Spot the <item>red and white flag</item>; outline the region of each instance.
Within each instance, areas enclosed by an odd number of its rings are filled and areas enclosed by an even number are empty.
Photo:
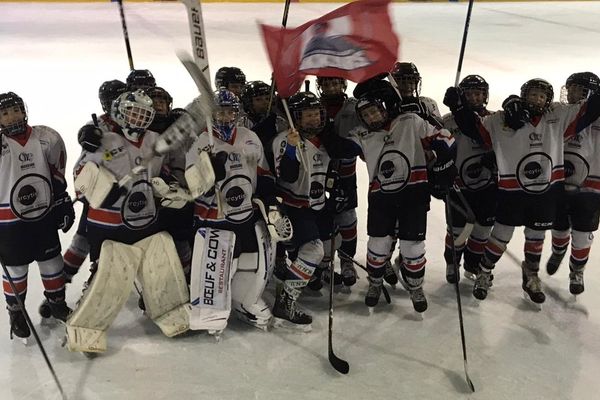
[[[274,73],[274,76],[280,96],[288,97],[294,94],[301,86],[306,75],[312,75],[342,77],[355,82],[360,82],[383,72],[389,72],[398,58],[399,40],[392,28],[388,7],[391,0],[360,0],[341,7],[317,19],[308,22],[299,27],[291,29],[261,25],[264,40]]]

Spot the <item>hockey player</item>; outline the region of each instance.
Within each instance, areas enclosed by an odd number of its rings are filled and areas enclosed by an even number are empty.
[[[342,240],[340,249],[343,253],[339,253],[341,273],[344,286],[349,287],[355,284],[357,276],[352,259],[356,254],[357,240],[357,222],[356,209],[358,205],[356,174],[356,157],[342,159],[338,161],[339,168],[333,173],[337,173],[339,180],[335,188],[338,192],[332,202],[334,217],[334,223],[338,228]],[[344,78],[332,77],[322,77],[318,76],[316,82],[321,102],[325,108],[328,122],[340,137],[348,137],[350,130],[360,124],[355,112],[355,99],[349,99],[345,92],[347,88],[347,82]]]
[[[239,98],[241,97],[242,91],[246,83],[246,77],[244,73],[239,68],[235,67],[221,67],[217,72],[215,76],[215,86],[217,89],[224,88],[232,92]]]
[[[273,144],[278,193],[283,199],[284,208],[292,223],[294,233],[291,243],[297,254],[288,267],[283,283],[283,288],[277,292],[273,313],[275,326],[287,327],[304,331],[312,330],[312,317],[297,308],[298,299],[323,259],[325,246],[323,242],[329,240],[332,230],[332,220],[326,208],[325,181],[330,159],[322,142],[322,135],[326,122],[325,110],[316,95],[310,92],[300,92],[289,98],[288,103],[295,129],[282,132],[277,136]]]
[[[427,214],[430,203],[425,151],[433,151],[437,156],[433,170],[436,176],[430,177],[440,191],[449,188],[456,172],[453,164],[454,140],[448,131],[437,129],[413,113],[399,113],[400,99],[390,83],[376,77],[357,85],[353,93],[357,99],[356,112],[367,131],[355,130],[348,140],[328,142],[328,149],[333,157],[339,153],[361,156],[366,162],[370,180],[368,203],[367,232],[369,236],[367,247],[367,263],[369,286],[364,303],[369,307],[377,306],[381,294],[385,265],[389,258],[390,249],[397,236],[400,241],[400,250],[403,258],[400,270],[409,292],[415,311],[421,313],[427,309],[427,302],[423,289],[425,270],[425,242]]]
[[[78,133],[78,141],[84,150],[94,153],[101,146],[102,130],[115,131],[119,129],[118,125],[110,118],[110,110],[112,102],[126,90],[126,84],[118,80],[104,81],[99,89],[99,99],[104,113],[98,117],[97,122],[98,126],[96,127],[93,121],[89,122],[81,128]],[[63,256],[65,278],[67,282],[70,282],[85,260],[89,253],[89,244],[86,235],[87,228],[86,227],[88,204],[86,200],[82,197],[83,209],[79,219],[78,227],[69,247]]]
[[[17,302],[16,295],[25,303],[29,265],[35,260],[38,264],[44,288],[44,294],[49,304],[51,315],[58,320],[65,321],[70,311],[65,301],[65,284],[58,229],[67,232],[72,226],[75,216],[64,175],[66,159],[65,147],[62,139],[56,131],[46,126],[28,126],[28,116],[24,100],[13,92],[0,94],[0,139],[2,143],[2,156],[0,160],[0,172],[3,182],[0,191],[2,201],[0,223],[0,261],[4,264],[19,293],[14,293],[8,282],[8,277],[4,277],[3,287],[11,324],[11,337],[27,338],[31,334],[24,315]]]
[[[269,170],[261,142],[254,132],[237,124],[240,111],[238,98],[230,91],[222,87],[215,94],[216,108],[213,113],[213,132],[198,134],[187,156],[187,177],[198,165],[200,155],[207,151],[213,154],[212,163],[215,173],[215,184],[213,188],[195,199],[195,214],[197,225],[201,228],[195,238],[191,283],[192,304],[191,329],[204,330],[217,336],[225,329],[232,307],[239,318],[260,329],[266,329],[272,316],[269,306],[262,300],[262,294],[273,263],[271,241],[262,221],[266,218],[270,224],[281,217],[276,204],[273,176]],[[190,191],[196,191],[189,178]]]
[[[451,88],[447,90],[444,102],[451,110],[461,132],[492,147],[496,155],[498,170],[498,190],[496,220],[485,249],[473,290],[473,295],[480,300],[486,299],[491,282],[491,274],[494,267],[503,254],[516,226],[525,225],[525,259],[522,263],[522,287],[533,302],[540,304],[546,300],[538,274],[545,231],[551,227],[556,211],[556,202],[562,190],[564,175],[563,165],[564,155],[563,141],[571,138],[591,124],[600,114],[600,95],[592,95],[586,102],[573,105],[552,104],[554,88],[544,79],[532,79],[522,84],[520,96],[511,95],[503,103],[503,111],[481,118],[471,110],[458,88]]]
[[[147,130],[154,116],[151,99],[141,90],[121,94],[113,103],[111,109],[111,119],[120,126],[117,132],[103,130],[100,147],[94,153],[84,149],[76,167],[75,187],[89,203],[87,219],[87,235],[90,245],[90,259],[93,263],[93,272],[82,298],[67,322],[68,347],[71,351],[102,352],[106,350],[106,331],[129,296],[136,278],[140,281],[147,314],[169,338],[189,329],[189,319],[186,308],[189,301],[189,294],[181,266],[171,237],[162,230],[157,220],[157,207],[153,194],[165,183],[158,177],[164,162],[162,156],[156,154],[156,145],[160,139],[158,133]]]
[[[464,251],[464,263],[465,275],[475,277],[477,273],[480,259],[483,255],[483,249],[494,223],[497,187],[496,182],[495,159],[494,155],[487,146],[462,134],[454,121],[452,114],[448,113],[443,118],[444,127],[450,131],[456,139],[457,147],[457,154],[456,163],[459,173],[457,184],[475,215],[476,221],[472,232],[467,242],[456,246],[457,258],[459,263]],[[464,94],[470,108],[480,116],[484,117],[491,114],[486,107],[489,97],[489,85],[484,78],[478,75],[468,75],[458,85]],[[447,265],[446,272],[446,278],[449,283],[454,283],[461,277],[455,275],[451,243],[461,232],[467,222],[462,215],[451,208],[453,226],[447,226],[446,243],[444,257]],[[461,203],[455,191],[450,190],[450,199],[459,204]]]
[[[421,90],[422,78],[415,64],[411,62],[396,62],[391,72],[391,74],[398,87],[402,99],[401,112],[412,112],[417,114],[438,128],[442,127],[441,116],[436,102],[432,98],[426,97],[420,95]]]
[[[584,290],[583,274],[591,247],[593,238],[593,232],[597,231],[600,214],[600,186],[598,182],[600,178],[600,138],[596,135],[600,129],[600,123],[596,121],[587,128],[568,141],[565,145],[565,195],[558,204],[556,217],[552,227],[552,253],[546,265],[547,273],[552,276],[557,270],[567,250],[572,237],[571,252],[569,263],[569,290],[574,295],[581,294]],[[561,93],[561,103],[575,104],[588,98],[589,94],[600,91],[600,80],[597,75],[590,72],[581,72],[570,75]]]
[[[145,69],[133,69],[127,77],[126,79],[127,89],[129,91],[134,91],[140,89],[145,90],[152,87],[156,87],[156,81],[152,74],[149,70]]]

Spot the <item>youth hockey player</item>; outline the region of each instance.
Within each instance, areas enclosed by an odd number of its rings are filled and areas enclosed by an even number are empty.
[[[457,259],[459,263],[464,251],[464,264],[465,274],[474,278],[477,274],[480,259],[483,255],[483,249],[494,223],[496,204],[496,178],[495,157],[491,149],[482,143],[462,134],[455,122],[452,114],[448,113],[443,118],[444,127],[450,131],[456,139],[457,149],[456,163],[459,173],[457,183],[465,199],[475,214],[476,220],[473,230],[467,242],[456,246]],[[489,97],[489,85],[484,78],[478,75],[468,75],[459,84],[470,108],[483,118],[491,113],[486,107]],[[447,265],[446,272],[446,278],[449,283],[454,283],[461,277],[454,274],[453,258],[451,248],[451,241],[459,235],[466,224],[466,219],[451,207],[453,226],[447,226],[446,243],[444,257]],[[450,197],[457,205],[461,203],[454,190],[450,190]]]
[[[104,81],[99,89],[99,99],[104,113],[97,118],[98,127],[95,126],[94,121],[90,121],[79,130],[78,135],[78,141],[84,150],[94,153],[101,146],[102,130],[115,131],[119,129],[118,125],[110,118],[110,109],[113,101],[126,91],[126,84],[118,80]],[[87,227],[86,229],[87,213],[89,205],[86,200],[82,197],[83,208],[79,221],[76,232],[67,251],[63,254],[65,279],[70,282],[85,260],[89,253],[89,244],[86,235]]]
[[[0,190],[1,203],[0,226],[0,260],[6,267],[19,293],[14,293],[5,276],[3,280],[4,293],[10,320],[10,336],[25,338],[30,337],[30,329],[17,302],[16,295],[25,303],[29,266],[34,260],[38,264],[44,288],[44,295],[48,302],[51,316],[64,322],[70,312],[65,300],[65,283],[58,230],[68,231],[74,222],[75,214],[64,176],[66,160],[66,152],[62,138],[56,131],[46,126],[28,126],[28,114],[23,99],[13,92],[0,93],[0,138],[2,146],[2,155],[0,159],[0,173],[3,183]]]
[[[369,286],[364,303],[369,307],[377,306],[381,294],[385,265],[389,258],[390,249],[396,237],[400,240],[400,251],[403,256],[400,272],[408,288],[415,312],[424,312],[427,308],[427,301],[423,289],[425,270],[425,249],[426,221],[430,203],[425,150],[433,151],[437,156],[431,179],[439,191],[446,190],[452,183],[455,173],[453,161],[454,140],[448,131],[435,128],[414,113],[399,113],[400,98],[389,82],[376,78],[357,84],[354,94],[357,99],[356,111],[367,132],[357,131],[345,141],[336,140],[328,143],[328,149],[333,157],[339,152],[359,156],[366,161],[370,180],[369,191],[367,232],[369,236],[367,247],[367,262]]]
[[[295,129],[282,132],[277,136],[273,144],[278,193],[283,199],[284,209],[291,221],[294,233],[291,243],[297,254],[288,266],[283,283],[283,288],[277,292],[273,313],[275,326],[287,327],[308,332],[312,327],[312,317],[297,308],[297,300],[320,264],[324,255],[324,241],[329,240],[332,230],[332,220],[326,208],[325,182],[330,160],[322,141],[322,135],[326,122],[325,110],[316,95],[310,92],[299,92],[289,98],[288,103]]]
[[[357,239],[357,222],[356,209],[358,205],[356,174],[356,157],[342,159],[338,161],[339,168],[335,172],[339,178],[336,189],[339,191],[336,197],[338,201],[332,200],[334,219],[334,224],[338,227],[342,240],[340,248],[345,255],[339,253],[341,276],[344,286],[349,287],[356,283],[357,274],[352,259],[356,255]],[[348,137],[352,129],[361,124],[356,115],[355,107],[356,99],[348,99],[345,92],[347,88],[347,82],[344,78],[318,76],[316,82],[321,102],[325,108],[328,122],[338,135],[342,137]]]
[[[217,89],[224,88],[230,91],[240,98],[243,89],[246,83],[246,77],[244,73],[237,67],[221,67],[217,72],[215,76],[215,86]]]
[[[102,352],[106,350],[106,331],[129,296],[136,276],[140,281],[147,314],[169,338],[186,331],[190,326],[186,306],[189,301],[189,294],[181,266],[171,237],[162,230],[157,221],[157,208],[153,192],[163,184],[158,177],[164,162],[162,156],[155,155],[155,146],[159,139],[158,133],[147,130],[154,116],[151,99],[141,90],[121,94],[113,103],[111,109],[111,118],[121,128],[116,132],[103,130],[100,147],[93,153],[84,149],[77,164],[75,187],[89,203],[87,219],[87,235],[90,245],[90,258],[93,262],[93,273],[78,305],[66,323],[69,350],[87,352]]]
[[[579,133],[565,144],[565,195],[558,203],[557,212],[552,228],[552,253],[546,265],[547,273],[552,276],[557,270],[565,255],[571,238],[571,253],[569,261],[569,290],[574,295],[581,294],[584,290],[583,272],[587,263],[593,239],[593,234],[598,228],[600,213],[600,138],[598,134],[600,130],[600,124],[597,120],[587,128]],[[600,90],[600,80],[597,75],[590,72],[581,72],[570,75],[566,82],[561,93],[561,102],[569,104],[575,104],[588,98],[590,94]]]
[[[268,167],[261,142],[254,132],[237,124],[240,111],[238,98],[230,91],[222,87],[215,94],[216,109],[213,113],[213,124],[212,139],[206,132],[198,134],[187,156],[187,175],[199,166],[199,156],[207,151],[213,154],[212,163],[215,173],[215,183],[213,188],[195,199],[195,214],[197,225],[201,228],[195,236],[191,283],[192,302],[191,329],[204,330],[217,336],[225,329],[232,307],[238,317],[257,328],[266,329],[272,317],[269,307],[261,298],[274,261],[271,239],[263,223],[265,216],[269,224],[277,224],[281,217],[275,200],[274,179]],[[190,190],[194,193],[193,183],[188,179]]]
[[[591,124],[600,114],[600,95],[594,93],[586,102],[573,105],[552,104],[554,92],[551,84],[542,79],[533,79],[522,84],[520,96],[511,95],[503,103],[503,110],[483,118],[472,112],[458,88],[448,88],[444,102],[451,110],[462,133],[491,146],[495,152],[498,170],[498,190],[496,220],[485,249],[473,290],[473,295],[480,300],[486,299],[491,282],[492,270],[503,254],[516,226],[525,225],[525,259],[522,263],[522,287],[533,302],[540,304],[546,300],[538,274],[540,258],[545,231],[551,227],[555,215],[557,198],[561,194],[564,177],[564,140],[570,139]]]
[[[127,77],[126,79],[127,89],[129,91],[134,91],[140,89],[145,90],[152,87],[156,87],[156,81],[153,75],[149,70],[145,69],[133,69]]]

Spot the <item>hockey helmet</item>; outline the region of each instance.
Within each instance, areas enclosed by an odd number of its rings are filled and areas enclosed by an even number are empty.
[[[217,89],[224,88],[229,90],[233,92],[236,96],[240,96],[243,88],[246,83],[246,77],[244,73],[239,68],[235,67],[221,67],[217,72],[215,76],[215,86]]]
[[[422,79],[420,74],[415,64],[411,62],[396,62],[391,72],[393,78],[398,86],[400,93],[403,97],[417,97],[420,95]]]
[[[226,142],[227,142],[232,138],[239,114],[240,110],[240,105],[238,97],[232,92],[224,88],[219,88],[214,94],[214,100],[217,107],[213,114],[213,131],[217,137]]]
[[[119,80],[109,80],[111,81],[106,81],[101,84],[98,95],[103,111],[108,114],[110,113],[112,103],[116,98],[127,90],[126,84]]]
[[[484,78],[479,75],[467,75],[458,85],[463,92],[466,96],[470,106],[475,110],[479,110],[483,109],[487,106],[489,99],[489,85]],[[471,98],[473,97],[468,94],[471,91],[478,91],[483,93],[483,99],[478,99],[476,101],[474,95],[472,101]]]
[[[152,100],[143,90],[139,89],[132,92],[126,92],[120,95],[113,103],[111,109],[111,118],[120,126],[125,137],[129,140],[136,142],[142,137],[148,127],[152,123],[155,113],[155,111],[152,105]]]
[[[266,115],[269,104],[271,89],[270,85],[262,81],[251,81],[246,84],[243,89],[241,95],[241,101],[245,112],[249,114],[252,119],[261,118]],[[260,101],[256,101],[253,99],[261,97]]]
[[[145,69],[132,69],[126,80],[127,90],[132,91],[139,89],[145,89],[156,86],[156,81],[152,74],[149,70]]]
[[[312,92],[307,91],[305,92],[299,92],[295,94],[288,99],[288,106],[294,123],[300,135],[306,139],[310,139],[320,134],[325,126],[326,120],[326,112],[319,98]]]
[[[539,116],[546,112],[552,103],[554,94],[553,87],[548,81],[539,78],[535,78],[524,83],[521,88],[520,96],[522,100],[532,116]],[[545,95],[545,99],[540,97],[541,94]]]
[[[9,92],[0,94],[0,133],[10,136],[14,136],[22,134],[26,132],[28,119],[26,106],[22,98],[13,92]]]
[[[568,77],[565,84],[561,89],[561,102],[571,104],[573,104],[585,99],[592,93],[598,91],[600,88],[600,80],[598,76],[591,72],[580,72],[572,74]]]

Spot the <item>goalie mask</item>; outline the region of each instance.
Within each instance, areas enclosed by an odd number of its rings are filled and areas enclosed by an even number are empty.
[[[579,101],[587,99],[591,93],[596,92],[600,89],[600,79],[596,74],[589,72],[578,72],[580,73],[575,73],[569,76],[565,84],[561,89],[560,102],[568,104],[574,104],[579,102]]]
[[[528,81],[522,85],[520,96],[531,115],[532,116],[541,116],[547,111],[553,100],[554,92],[551,84],[545,80],[537,78]]]
[[[214,99],[217,107],[213,114],[213,131],[216,136],[223,141],[229,142],[233,136],[240,110],[239,101],[236,95],[227,89],[221,88],[215,92]]]
[[[301,136],[305,139],[309,140],[321,133],[325,127],[326,119],[326,111],[318,97],[313,92],[300,92],[295,94],[288,99],[288,106],[295,126]]]
[[[26,132],[27,128],[27,110],[23,99],[13,92],[9,92],[0,94],[0,133],[9,136],[17,136]]]
[[[475,111],[480,111],[484,110],[488,103],[489,99],[489,85],[481,75],[468,75],[459,83],[459,87],[463,92],[470,107]]]
[[[129,141],[137,142],[143,135],[150,124],[152,123],[155,113],[153,106],[152,99],[142,90],[137,90],[133,92],[126,92],[120,95],[113,103],[111,109],[111,119],[117,123],[121,128],[124,135]]]
[[[396,62],[391,72],[391,74],[397,85],[400,93],[402,97],[413,97],[417,98],[420,95],[422,79],[418,70],[415,64],[411,62]]]

